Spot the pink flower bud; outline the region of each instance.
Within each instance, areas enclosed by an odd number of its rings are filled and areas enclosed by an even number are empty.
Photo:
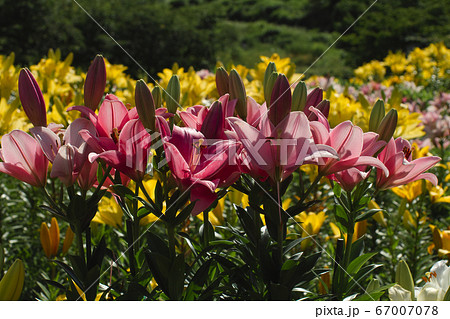
[[[87,73],[85,82],[84,87],[84,99],[85,105],[89,108],[94,111],[96,110],[103,96],[105,90],[106,84],[106,71],[104,59],[101,55],[97,55],[90,66]]]
[[[21,70],[19,77],[19,96],[24,110],[27,116],[31,122],[34,126],[47,126],[46,112],[46,108],[44,99],[40,88],[38,84],[29,69],[25,68]]]

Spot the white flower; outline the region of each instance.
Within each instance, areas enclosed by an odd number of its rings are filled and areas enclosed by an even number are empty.
[[[417,299],[419,301],[442,301],[450,285],[450,267],[446,266],[447,261],[442,260],[434,264],[429,273],[427,273],[427,283],[423,286],[418,294]]]

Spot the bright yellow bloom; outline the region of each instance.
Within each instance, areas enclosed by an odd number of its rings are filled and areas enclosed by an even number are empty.
[[[363,220],[365,221],[358,222],[355,224],[354,231],[352,238],[352,242],[354,242],[365,234],[367,230],[367,220]],[[341,234],[340,230],[338,226],[332,222],[330,222],[330,226],[333,233],[333,238],[340,238]],[[346,243],[347,240],[347,234],[342,234]]]
[[[388,226],[387,225],[386,220],[385,220],[383,211],[378,211],[380,212],[375,213],[372,217],[377,223],[384,227]],[[368,205],[368,208],[371,209],[380,209],[380,206],[373,200],[371,200]]]
[[[432,203],[450,203],[450,196],[444,196],[444,195],[447,191],[448,187],[442,188],[440,185],[434,186],[431,183],[427,183],[427,188],[429,192],[430,198]]]
[[[444,257],[450,257],[450,229],[441,231],[436,226],[432,225],[430,225],[433,235],[433,243],[428,247],[428,251],[431,255],[434,249],[436,249],[438,253],[439,256]]]
[[[210,222],[213,226],[218,226],[223,225],[224,221],[223,212],[224,212],[225,202],[225,196],[218,201],[218,202],[217,206],[208,214],[208,218]],[[195,216],[203,221],[203,214],[199,214]]]
[[[324,211],[322,211],[317,214],[312,212],[306,213],[308,212],[303,212],[295,216],[294,219],[298,221],[301,225],[302,231],[302,238],[307,238],[301,242],[301,246],[302,250],[306,249],[310,245],[311,241],[310,237],[318,234],[324,222],[327,217]]]
[[[401,186],[392,188],[391,190],[397,195],[402,198],[404,198],[409,202],[411,202],[422,194],[422,180],[412,182]]]
[[[113,196],[109,197],[104,196],[99,203],[98,207],[98,211],[92,221],[97,223],[104,224],[108,225],[115,228],[121,228],[123,223],[123,213],[121,208],[119,204],[118,204]]]

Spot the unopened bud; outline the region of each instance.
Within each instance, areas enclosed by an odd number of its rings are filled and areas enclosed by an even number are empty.
[[[301,81],[296,86],[293,92],[292,99],[292,111],[303,111],[305,107],[307,98],[307,90],[305,82]]]
[[[265,88],[267,83],[267,82],[273,73],[277,73],[277,71],[276,66],[274,62],[270,62],[267,67],[265,71],[263,82],[263,88]]]
[[[229,93],[229,76],[227,72],[223,67],[219,67],[216,71],[216,76],[215,81],[216,79],[216,85],[219,96],[222,96],[228,93]]]
[[[222,104],[218,101],[217,101],[212,104],[202,124],[201,131],[205,137],[205,138],[210,139],[221,139],[220,133],[223,128],[224,116],[222,108]]]
[[[162,92],[160,87],[159,86],[155,86],[152,91],[153,100],[155,105],[155,109],[157,109],[161,107],[162,103]]]
[[[181,95],[181,92],[180,81],[177,75],[173,75],[169,81],[167,88],[163,95],[169,113],[171,113],[175,114],[178,108]]]
[[[155,130],[155,105],[153,97],[151,92],[146,83],[142,79],[136,82],[135,93],[135,102],[137,111],[140,119],[145,128],[150,129],[153,133]]]
[[[284,74],[280,74],[277,78],[272,91],[270,107],[268,111],[268,117],[274,126],[276,126],[290,113],[291,109],[291,95],[290,86],[288,80]]]
[[[94,111],[96,110],[103,96],[105,90],[106,84],[106,69],[104,60],[101,55],[97,55],[91,64],[88,70],[84,86],[84,102],[87,107]]]
[[[235,108],[237,113],[241,119],[246,120],[247,114],[247,102],[246,91],[242,79],[238,73],[234,68],[229,75],[229,82],[230,100],[237,99],[236,108]]]
[[[413,298],[414,294],[414,283],[410,270],[408,266],[404,260],[401,260],[398,265],[396,270],[395,279],[398,284],[405,289],[411,292],[411,295]]]
[[[22,104],[23,109],[30,121],[34,126],[47,126],[46,109],[45,103],[42,92],[37,82],[30,71],[25,68],[20,71],[18,87],[19,89],[19,97]]]
[[[317,87],[307,95],[306,103],[305,107],[308,108],[309,106],[313,106],[316,107],[323,99],[323,91],[322,89]]]
[[[274,72],[268,77],[268,78],[265,84],[264,89],[264,95],[266,103],[266,107],[269,108],[270,106],[270,102],[274,85],[278,77],[278,73]]]
[[[377,133],[379,134],[379,140],[383,140],[387,142],[391,139],[396,129],[398,119],[398,115],[396,110],[395,109],[391,109],[386,115],[381,122],[376,132]]]
[[[381,100],[377,100],[373,107],[370,115],[369,126],[369,131],[373,132],[377,132],[378,128],[380,125],[382,121],[385,116],[385,109],[384,102]]]

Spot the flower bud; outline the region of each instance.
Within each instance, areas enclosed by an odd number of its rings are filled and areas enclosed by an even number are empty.
[[[103,96],[105,90],[106,84],[106,69],[104,60],[101,55],[97,55],[91,64],[88,70],[84,86],[84,102],[87,107],[94,111],[96,110]]]
[[[35,126],[47,126],[46,109],[44,98],[40,88],[38,84],[32,74],[28,69],[24,68],[20,72],[18,84],[19,93],[19,97],[23,108],[25,112],[31,123]]]
[[[135,93],[135,98],[136,108],[140,119],[145,128],[150,129],[153,133],[155,130],[155,105],[153,97],[151,92],[146,83],[142,79],[136,82]]]
[[[268,117],[274,126],[276,126],[290,113],[291,109],[291,95],[290,86],[288,80],[284,74],[280,74],[277,78],[272,91],[270,107],[268,111]]]
[[[162,103],[162,92],[160,87],[159,86],[155,86],[152,91],[153,101],[154,101],[155,109],[157,109],[161,107]]]
[[[308,108],[309,106],[313,106],[316,107],[323,99],[323,91],[321,88],[317,87],[307,95],[306,103],[305,107]]]
[[[229,75],[229,82],[230,100],[237,99],[236,108],[235,108],[237,113],[241,119],[246,120],[247,114],[247,102],[246,91],[242,80],[240,76],[234,68]]]
[[[305,107],[306,103],[307,95],[307,90],[305,82],[301,81],[296,86],[293,92],[292,99],[292,111],[303,111]]]
[[[72,244],[74,237],[74,233],[71,228],[70,226],[69,226],[66,231],[66,232],[63,244],[62,253],[62,254],[66,254]]]
[[[276,66],[274,62],[270,62],[267,67],[265,71],[263,82],[263,88],[265,88],[267,83],[267,82],[273,73],[277,73],[277,71]],[[269,95],[270,97],[270,92]]]
[[[205,138],[210,139],[221,139],[220,133],[223,128],[224,116],[222,108],[222,104],[218,101],[215,101],[210,108],[202,124],[201,131],[205,137]]]
[[[398,265],[396,270],[395,279],[396,283],[397,283],[406,290],[411,292],[411,296],[414,297],[414,283],[410,270],[408,266],[404,260],[401,260]]]
[[[385,116],[385,109],[384,102],[381,100],[377,100],[373,107],[370,115],[369,126],[369,131],[374,132],[376,132],[379,126]]]
[[[23,288],[24,280],[24,275],[25,275],[23,262],[18,258],[9,269],[0,282],[0,301],[15,301],[19,300]]]
[[[163,94],[164,99],[169,113],[175,114],[178,108],[180,100],[181,94],[181,90],[179,77],[177,75],[173,75],[169,81],[168,85],[166,89]]]
[[[274,72],[268,77],[268,78],[264,87],[264,95],[266,103],[267,108],[271,107],[270,106],[270,101],[272,94],[273,88],[278,76],[278,73]]]
[[[219,96],[222,96],[228,93],[229,93],[229,76],[227,72],[223,67],[219,67],[216,71],[216,78],[215,76],[217,90],[219,94]]]
[[[395,109],[391,109],[386,115],[381,122],[376,132],[377,133],[379,134],[379,140],[383,140],[387,142],[391,139],[396,129],[398,119],[398,115],[396,110]]]

